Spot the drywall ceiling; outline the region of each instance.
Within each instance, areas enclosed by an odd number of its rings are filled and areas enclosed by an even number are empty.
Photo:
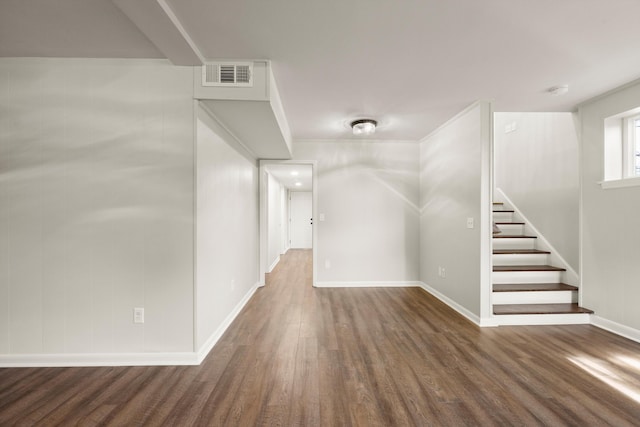
[[[270,59],[294,140],[352,138],[347,122],[359,117],[373,117],[380,123],[375,139],[415,140],[423,137],[476,99],[493,100],[496,111],[572,111],[578,103],[640,77],[640,57],[638,53],[640,1],[636,0],[418,0],[395,1],[381,0],[325,0],[321,1],[249,0],[224,2],[209,0],[137,0],[135,13],[127,0],[46,0],[0,1],[0,56],[124,56],[157,57],[159,51],[177,63],[184,63],[184,58],[229,59]],[[554,97],[546,92],[550,87],[569,84],[569,94]],[[163,10],[170,18],[152,22],[157,13],[144,14],[144,7]],[[166,48],[166,44],[193,50],[181,56]],[[160,36],[170,33],[174,40],[168,42]],[[168,25],[174,25],[170,32],[161,30]],[[133,31],[133,21],[140,31]]]
[[[271,174],[278,181],[287,188],[293,191],[312,191],[312,165],[284,164],[270,164],[265,166],[265,170]]]
[[[127,58],[163,58],[164,56],[147,37],[140,32],[136,25],[109,0],[0,0],[0,57],[56,57]]]

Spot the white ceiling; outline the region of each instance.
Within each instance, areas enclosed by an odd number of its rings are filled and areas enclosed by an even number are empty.
[[[425,136],[449,118],[477,99],[493,100],[496,111],[572,111],[578,103],[640,77],[640,52],[636,44],[640,37],[640,0],[417,0],[330,0],[316,1],[270,0],[217,1],[211,0],[136,0],[138,8],[161,6],[171,19],[157,21],[155,31],[148,30],[152,23],[140,21],[141,12],[125,14],[128,0],[1,0],[0,5],[0,56],[157,57],[164,55],[180,63],[159,38],[159,29],[172,23],[180,30],[168,29],[190,41],[176,45],[193,47],[197,57],[208,59],[270,59],[294,139],[352,139],[347,123],[355,118],[371,117],[380,121],[376,139],[416,140]],[[569,84],[569,94],[555,97],[545,93],[551,86]]]
[[[267,171],[283,185],[287,188],[294,191],[312,191],[312,165],[280,164],[270,164],[265,167],[266,172]],[[300,185],[296,185],[296,183],[300,183]]]

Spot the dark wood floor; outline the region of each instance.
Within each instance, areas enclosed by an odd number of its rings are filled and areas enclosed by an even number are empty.
[[[268,285],[258,291],[200,367],[33,368],[0,370],[0,425],[207,425],[242,426],[265,425],[298,426],[441,426],[541,425],[612,426],[640,425],[640,345],[588,325],[568,326],[478,328],[419,288],[312,289],[310,251],[291,250],[269,277]]]

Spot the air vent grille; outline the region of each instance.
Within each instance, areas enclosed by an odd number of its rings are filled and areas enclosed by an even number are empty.
[[[207,64],[203,66],[204,76],[203,80],[203,84],[210,83],[217,83],[219,82],[218,73],[218,66],[213,64]]]
[[[235,74],[235,66],[231,65],[224,65],[220,66],[220,82],[223,83],[236,83]]]
[[[239,65],[237,66],[236,67],[236,82],[241,83],[249,83],[251,74],[248,65]]]
[[[252,75],[252,63],[209,63],[204,65],[202,74],[203,78],[202,82],[203,86],[253,86]]]

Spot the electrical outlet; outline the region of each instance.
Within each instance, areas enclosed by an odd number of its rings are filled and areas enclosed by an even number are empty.
[[[472,229],[474,228],[474,219],[473,217],[469,217],[468,219],[467,217],[467,228]]]
[[[444,278],[446,277],[446,271],[444,267],[440,266],[438,268],[438,276]]]
[[[144,323],[144,308],[141,308],[137,307],[139,308],[134,308],[134,320],[133,318],[134,323],[136,323],[140,324]]]
[[[324,213],[320,213],[319,216],[319,221],[325,221],[325,215]]]

